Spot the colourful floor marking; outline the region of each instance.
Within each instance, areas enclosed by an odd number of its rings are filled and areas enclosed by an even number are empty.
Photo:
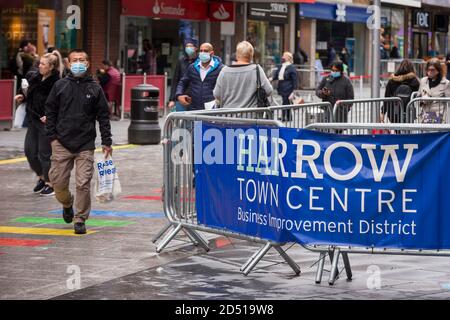
[[[92,210],[90,214],[92,216],[102,216],[117,217],[138,218],[161,218],[165,217],[164,213],[159,213],[137,212],[115,211],[96,210]],[[54,210],[49,212],[51,214],[57,214],[62,215],[62,210]]]
[[[81,236],[74,234],[74,229],[61,229],[39,228],[28,228],[16,227],[0,226],[0,233],[13,234],[22,234],[37,235],[60,236]],[[86,234],[92,234],[97,232],[88,230]]]
[[[26,157],[19,157],[21,158],[8,159],[4,160],[0,160],[0,165],[13,164],[17,163],[26,162],[27,161]],[[113,146],[113,150],[118,150],[125,149],[136,148],[139,146],[137,145],[129,144],[127,145]],[[102,152],[102,148],[98,148],[94,151],[98,152]]]
[[[162,199],[162,197],[160,196],[127,196],[122,199],[135,200],[139,200],[156,201],[161,201]]]
[[[227,238],[221,238],[223,237],[219,238],[215,240],[216,248],[221,248],[225,247],[229,245],[231,245],[231,241]]]
[[[41,224],[46,224],[67,225],[62,218],[57,218],[35,217],[21,217],[16,219],[12,220],[12,222],[20,223]],[[131,221],[125,221],[103,220],[98,220],[95,219],[86,221],[86,225],[94,227],[121,227],[130,225],[136,223]]]
[[[51,240],[40,240],[20,239],[4,238],[0,238],[0,247],[36,247],[45,245],[49,244],[53,241]]]

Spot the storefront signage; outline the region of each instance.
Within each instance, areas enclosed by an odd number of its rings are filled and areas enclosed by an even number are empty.
[[[173,0],[143,0],[139,1],[131,0],[122,0],[122,15],[133,16],[144,16],[160,18],[173,19],[200,20],[208,20],[208,6],[206,1],[195,0],[191,1]]]
[[[259,20],[268,21],[274,23],[288,23],[288,12],[289,12],[287,3],[249,3],[249,19],[254,20]]]
[[[343,4],[334,4],[317,2],[314,4],[303,3],[299,5],[299,13],[300,17],[315,19],[334,21],[338,22],[357,23],[366,23],[370,16],[367,12],[367,8],[363,7],[352,6]]]
[[[413,12],[413,27],[416,28],[425,29],[429,30],[431,27],[431,13],[427,11],[415,10]]]
[[[233,22],[234,20],[234,14],[235,10],[234,3],[232,2],[221,1],[219,2],[210,2],[209,5],[209,17],[210,21],[214,21]]]

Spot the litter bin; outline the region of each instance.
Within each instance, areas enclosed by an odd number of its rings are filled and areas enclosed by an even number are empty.
[[[145,84],[141,84],[131,89],[131,123],[128,132],[128,141],[132,144],[159,144],[161,140],[161,129],[159,123],[159,116],[158,112],[159,100],[159,89],[151,85]]]

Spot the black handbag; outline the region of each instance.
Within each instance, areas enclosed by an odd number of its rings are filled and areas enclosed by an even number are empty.
[[[270,106],[268,98],[266,92],[262,87],[260,73],[259,69],[259,65],[256,65],[257,81],[257,87],[256,91],[257,105],[258,108],[263,108],[268,107]]]

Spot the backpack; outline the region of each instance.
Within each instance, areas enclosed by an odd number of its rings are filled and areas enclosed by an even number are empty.
[[[398,97],[402,100],[403,104],[403,110],[406,110],[406,108],[411,99],[411,94],[412,96],[413,91],[410,86],[407,85],[402,83],[395,91],[394,93],[394,97]]]

